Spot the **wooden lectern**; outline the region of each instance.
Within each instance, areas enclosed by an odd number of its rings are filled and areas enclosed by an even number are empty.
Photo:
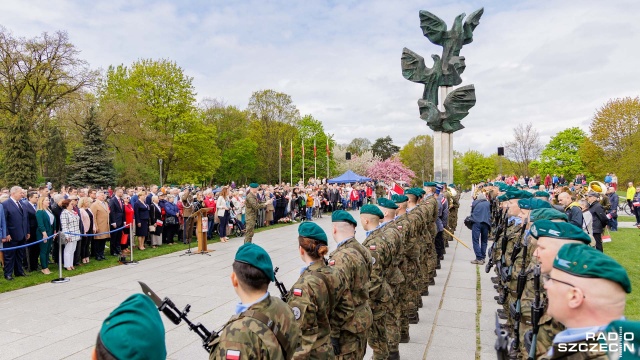
[[[192,215],[196,220],[197,227],[196,232],[198,247],[198,251],[195,253],[205,253],[212,252],[215,250],[209,250],[207,244],[207,232],[208,222],[207,213],[213,209],[211,208],[202,208]],[[207,225],[204,225],[204,222],[207,222]]]

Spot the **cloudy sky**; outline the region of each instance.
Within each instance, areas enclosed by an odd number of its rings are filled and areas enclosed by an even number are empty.
[[[485,7],[484,15],[474,33],[474,42],[461,49],[467,63],[462,85],[475,84],[478,102],[463,123],[467,127],[454,135],[454,149],[461,151],[476,149],[488,154],[510,139],[514,125],[533,123],[545,142],[557,132],[571,126],[579,126],[586,130],[595,111],[610,98],[640,95],[640,21],[640,1],[593,0],[571,1],[455,1],[413,0],[391,1],[312,0],[162,1],[121,0],[87,1],[15,1],[3,0],[0,23],[18,36],[33,37],[44,31],[64,30],[92,67],[105,69],[112,64],[130,64],[140,58],[167,58],[176,61],[193,79],[199,99],[216,98],[245,109],[252,92],[263,89],[273,89],[290,95],[302,114],[311,114],[321,121],[338,142],[345,143],[356,137],[376,138],[390,135],[398,145],[403,145],[413,136],[432,133],[420,119],[416,102],[423,92],[421,86],[405,80],[401,75],[400,56],[404,46],[428,59],[431,54],[441,54],[441,49],[424,38],[419,25],[418,10],[429,10],[450,24],[456,15]]]

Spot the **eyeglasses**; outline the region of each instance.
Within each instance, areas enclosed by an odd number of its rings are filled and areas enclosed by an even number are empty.
[[[544,285],[550,281],[552,281],[556,282],[570,286],[574,288],[578,288],[577,287],[570,283],[553,278],[548,274],[543,274],[542,277]],[[586,298],[585,294],[584,296],[583,294],[583,298]]]

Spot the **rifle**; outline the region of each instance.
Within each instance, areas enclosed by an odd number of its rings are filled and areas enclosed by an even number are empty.
[[[274,270],[274,278],[276,286],[280,292],[281,294],[281,299],[285,302],[287,302],[288,294],[288,292],[286,288],[283,283],[278,281],[278,280],[275,276],[279,269],[279,267],[276,267]]]
[[[517,352],[520,345],[520,338],[519,334],[520,326],[520,321],[522,316],[521,301],[522,296],[526,282],[527,277],[526,268],[526,260],[530,238],[528,235],[523,241],[523,251],[522,266],[518,275],[517,284],[517,296],[515,305],[514,324],[514,334],[515,338],[512,344],[512,350]]]
[[[536,350],[537,336],[539,329],[539,322],[542,315],[543,308],[540,297],[540,282],[541,270],[540,265],[536,265],[534,269],[534,282],[535,296],[531,308],[532,334],[531,346],[530,346],[528,359],[532,360],[536,358]]]
[[[501,257],[500,261],[496,264],[499,276],[501,281],[499,286],[502,285],[503,294],[501,294],[497,304],[503,305],[507,298],[508,287],[506,285],[507,281],[508,268],[506,268],[506,254],[508,242],[507,230],[505,226],[502,236],[501,247]],[[507,222],[508,210],[506,210],[503,222],[508,226]]]
[[[195,332],[203,341],[203,347],[209,354],[213,347],[211,343],[219,337],[219,331],[215,332],[210,331],[200,323],[194,324],[187,318],[187,314],[189,313],[191,305],[187,304],[181,312],[176,305],[166,296],[162,301],[144,282],[139,282],[140,285],[144,293],[151,298],[156,305],[159,311],[163,313],[168,319],[176,325],[179,325],[183,319],[188,326],[190,330]]]
[[[495,327],[496,325],[495,333],[497,337],[494,347],[497,353],[497,360],[508,360],[509,358],[508,350],[509,348],[508,344],[509,340],[507,331],[503,330],[499,322],[497,312],[495,315]]]

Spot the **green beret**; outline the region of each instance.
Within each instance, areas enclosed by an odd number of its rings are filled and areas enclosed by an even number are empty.
[[[553,208],[539,208],[531,211],[530,216],[530,220],[533,222],[544,219],[549,220],[564,220],[566,223],[568,220],[568,216],[564,213]]]
[[[130,296],[115,309],[110,314],[104,321],[99,333],[100,340],[109,352],[117,359],[166,359],[167,355],[165,340],[165,329],[158,310],[153,301],[146,295],[139,293]]]
[[[611,359],[625,360],[638,359],[638,356],[631,351],[631,348],[637,352],[640,347],[640,322],[620,319],[612,321],[606,328],[605,332],[610,333],[614,333],[619,336],[615,338],[617,343],[623,342],[623,346],[619,348],[621,350],[615,352],[610,347],[608,353]],[[624,334],[621,340],[620,338],[620,334]],[[620,357],[615,357],[616,353],[620,355]],[[630,334],[634,336],[631,338]],[[628,345],[628,347],[624,347]]]
[[[238,249],[235,256],[235,261],[247,264],[257,268],[263,272],[272,282],[275,279],[272,262],[267,252],[261,247],[252,243],[246,243],[241,246]]]
[[[522,199],[518,200],[518,205],[521,209],[530,210],[546,208],[552,208],[551,204],[547,201],[539,199],[533,198],[529,198],[525,199]]]
[[[396,194],[392,195],[392,201],[394,201],[396,203],[403,203],[408,201],[408,197],[404,195],[401,195]]]
[[[514,186],[518,189],[521,189],[522,187],[522,185],[518,184],[517,184]]]
[[[436,182],[425,182],[424,181],[423,186],[430,187],[435,187],[439,184]]]
[[[328,244],[327,236],[323,229],[320,226],[313,222],[304,222],[299,225],[298,230],[298,234],[303,237],[310,238],[316,240],[325,244]]]
[[[544,191],[537,191],[534,193],[534,197],[542,197],[549,198],[550,196],[550,194],[548,192]]]
[[[521,190],[517,190],[513,191],[512,190],[508,190],[504,195],[508,200],[515,199],[525,199],[533,197],[533,195],[529,192]]]
[[[449,187],[455,188],[455,184],[451,183],[452,184],[448,184],[448,188]]]
[[[258,188],[259,186],[259,184],[257,183],[251,183],[250,182],[249,187],[254,188]]]
[[[392,209],[397,209],[398,207],[395,202],[386,198],[379,198],[377,201],[378,205],[385,208]]]
[[[377,216],[381,219],[384,218],[384,214],[382,212],[377,206],[371,204],[367,204],[362,206],[360,210],[360,214],[369,214]]]
[[[626,271],[616,260],[594,248],[580,244],[565,244],[560,249],[554,260],[553,265],[554,268],[578,277],[595,278],[600,278],[619,283],[626,293],[631,293],[631,283]]]
[[[493,186],[495,185],[491,182],[487,183],[487,186]]]
[[[534,222],[530,229],[530,232],[533,237],[537,239],[540,237],[548,237],[569,240],[576,240],[584,242],[586,244],[590,244],[591,238],[580,228],[570,223],[558,222],[553,222],[549,220],[539,220]]]
[[[347,211],[341,210],[337,210],[332,212],[332,217],[331,215],[332,222],[347,222],[355,226],[357,226],[357,222],[356,221]]]
[[[408,195],[412,195],[418,197],[422,196],[421,195],[420,191],[416,188],[412,188],[405,190],[405,194]]]
[[[417,189],[417,190],[419,194],[420,197],[424,196],[426,193],[426,191],[420,188]]]
[[[509,200],[504,194],[499,196],[496,199],[500,202],[508,201]]]

